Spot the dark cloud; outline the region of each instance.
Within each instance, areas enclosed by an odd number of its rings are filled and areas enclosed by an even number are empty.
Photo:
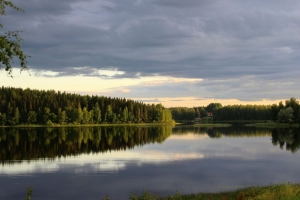
[[[6,16],[2,17],[5,30],[22,30],[21,35],[24,39],[24,51],[30,55],[29,64],[31,69],[56,71],[59,76],[78,75],[94,76],[94,72],[100,69],[117,69],[126,73],[115,76],[119,78],[138,78],[142,76],[152,76],[156,75],[189,78],[201,78],[209,80],[233,80],[253,76],[263,84],[269,80],[284,84],[291,77],[299,77],[300,29],[300,2],[295,0],[286,1],[276,0],[259,1],[219,0],[214,1],[204,0],[126,0],[122,1],[114,0],[109,1],[83,0],[45,0],[41,1],[31,0],[15,0],[14,3],[25,10],[25,13],[9,9]],[[234,80],[220,88],[233,88],[230,84],[238,84]],[[230,89],[224,95],[234,95],[235,89]],[[258,90],[244,89],[250,93],[260,94]],[[87,67],[82,70],[73,70],[74,67]],[[299,80],[293,78],[294,84],[299,84]],[[270,96],[278,97],[275,93]],[[219,91],[213,88],[208,85],[212,90]]]
[[[184,8],[192,8],[201,6],[205,5],[209,3],[211,3],[211,1],[207,0],[200,0],[202,1],[196,0],[184,0],[186,1],[178,0],[155,0],[154,3],[161,6],[171,7]]]
[[[37,18],[43,17],[46,15],[54,16],[61,15],[65,15],[72,11],[72,5],[77,2],[83,1],[81,0],[71,0],[73,1],[67,0],[40,0],[42,1],[36,0],[28,0],[24,1],[20,0],[16,0],[12,2],[20,8],[21,8],[26,11],[27,16],[34,16]],[[86,0],[87,3],[91,2],[90,0]],[[19,15],[23,15],[20,12]]]

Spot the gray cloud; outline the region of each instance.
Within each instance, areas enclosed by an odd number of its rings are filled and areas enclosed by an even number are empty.
[[[205,1],[191,0],[128,0],[120,1],[114,0],[90,1],[82,0],[71,1],[67,0],[45,0],[41,1],[31,0],[15,0],[14,3],[25,10],[25,13],[8,10],[7,16],[3,17],[3,24],[7,30],[23,30],[22,36],[24,40],[24,51],[30,55],[29,64],[32,69],[48,70],[57,72],[58,76],[77,75],[94,76],[93,72],[98,69],[115,68],[126,73],[116,77],[123,78],[138,78],[137,73],[141,76],[150,76],[157,75],[190,78],[205,78],[209,84],[200,86],[201,91],[206,90],[207,96],[222,97],[250,98],[246,95],[252,93],[254,98],[262,98],[267,96],[271,98],[284,98],[298,91],[294,89],[299,83],[300,69],[298,65],[300,59],[299,55],[300,37],[300,2],[296,0],[280,1],[282,0],[252,1],[228,0]],[[261,88],[242,85],[242,80],[254,75],[256,83],[267,85],[271,82],[276,84],[269,88],[269,93],[261,92]],[[275,90],[291,83],[290,88],[281,94],[277,94]],[[194,94],[189,89],[180,93],[187,95]],[[85,66],[85,70],[78,71],[71,68]],[[186,89],[185,85],[177,86],[182,89]],[[174,90],[171,86],[166,85],[167,89]],[[224,80],[221,86],[217,80]],[[166,96],[165,91],[160,94]]]

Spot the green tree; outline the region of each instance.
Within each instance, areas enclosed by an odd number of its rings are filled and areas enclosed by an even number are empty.
[[[101,112],[98,102],[97,102],[93,108],[93,123],[99,124],[101,121]]]
[[[37,119],[37,113],[36,115],[35,111],[29,111],[27,117],[27,122],[28,124],[32,124],[36,123]]]
[[[6,123],[6,114],[4,113],[0,113],[0,125],[5,125]]]
[[[11,64],[13,63],[13,58],[18,58],[20,62],[21,70],[23,70],[27,69],[27,59],[29,56],[23,53],[22,48],[21,50],[22,44],[22,39],[19,35],[19,31],[8,31],[1,35],[0,36],[0,69],[5,68],[9,75],[13,74],[12,73],[12,68]],[[7,6],[19,11],[23,11],[22,9],[16,6],[11,2],[10,1],[0,0],[0,15],[5,15],[5,10],[6,6]],[[2,24],[0,24],[0,28],[4,28]]]
[[[286,108],[291,107],[293,110],[293,114],[296,120],[299,120],[300,118],[299,114],[300,106],[299,101],[295,100],[297,99],[293,97],[291,98],[289,99],[291,100],[286,100],[285,105]]]
[[[57,123],[61,124],[65,124],[66,120],[67,120],[67,116],[65,111],[62,111],[61,107],[60,109],[59,107],[57,114]]]
[[[18,107],[17,106],[14,110],[11,106],[9,110],[7,117],[8,115],[7,121],[9,125],[15,125],[19,123],[20,115]]]
[[[123,122],[127,123],[128,121],[129,116],[128,109],[129,108],[125,107],[122,113],[122,122]]]
[[[80,106],[79,104],[76,114],[77,119],[74,121],[80,124],[83,118],[83,112],[81,107]]]
[[[211,103],[206,107],[206,111],[209,112],[213,112],[218,109],[221,108],[222,108],[222,104],[220,103]]]
[[[136,105],[134,111],[135,109],[135,123],[140,123],[141,119],[141,113],[140,109],[138,105]]]
[[[43,113],[43,121],[44,125],[47,121],[51,120],[50,119],[51,112],[49,108],[45,107]]]
[[[111,105],[108,105],[106,109],[105,116],[105,122],[110,123],[115,123],[117,122],[117,118],[116,115],[112,110],[112,109]]]
[[[89,115],[92,114],[88,111],[86,107],[84,107],[82,112],[83,114],[82,113],[82,118],[81,122],[84,124],[86,124],[90,122],[92,116]]]
[[[278,118],[279,122],[291,123],[293,120],[293,108],[289,107],[288,108],[284,108],[280,110],[278,114]]]
[[[272,120],[276,120],[277,118],[278,113],[279,111],[279,107],[275,104],[274,103],[271,107],[271,114]]]

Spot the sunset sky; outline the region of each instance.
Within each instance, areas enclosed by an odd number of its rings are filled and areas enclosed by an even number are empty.
[[[1,22],[4,27],[1,31],[18,30],[23,31],[20,36],[24,39],[23,46],[24,52],[32,57],[28,59],[29,71],[24,71],[20,74],[17,61],[14,62],[13,78],[8,77],[4,70],[0,70],[1,85],[5,86],[62,91],[84,94],[127,98],[150,103],[161,103],[165,106],[201,106],[213,102],[219,102],[223,104],[270,104],[293,97],[300,99],[300,0],[253,0],[249,1],[239,0],[103,0],[11,0],[14,4],[26,11],[22,13],[8,8],[5,16],[1,16]]]

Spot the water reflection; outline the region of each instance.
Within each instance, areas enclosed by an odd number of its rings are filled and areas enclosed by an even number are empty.
[[[174,194],[177,189],[181,194],[196,192],[216,192],[254,185],[267,185],[272,183],[289,182],[299,182],[297,175],[300,162],[300,154],[292,154],[279,148],[285,146],[294,152],[299,148],[299,130],[280,129],[276,130],[248,127],[208,128],[192,127],[162,127],[96,127],[36,129],[1,129],[0,140],[2,165],[0,169],[0,199],[6,199],[11,200],[24,198],[24,189],[30,185],[34,188],[34,199],[62,199],[66,200],[79,199],[100,199],[107,194],[115,199],[124,199],[132,193],[141,193],[143,189],[162,195]]]
[[[222,136],[231,137],[252,137],[264,136],[268,136],[272,135],[270,129],[264,128],[260,128],[248,126],[241,126],[221,127],[205,127],[185,126],[177,126],[177,127],[173,129],[173,134],[185,134],[189,133],[200,134],[206,134],[211,138],[221,138]]]
[[[131,126],[121,126],[119,127],[93,127],[59,128],[12,128],[8,129],[4,128],[0,129],[0,140],[1,150],[0,159],[2,163],[17,163],[25,160],[40,159],[51,159],[69,156],[78,156],[82,154],[101,153],[115,151],[122,151],[149,144],[157,143],[161,143],[167,139],[171,134],[176,135],[200,135],[211,138],[234,137],[232,138],[243,137],[260,137],[271,136],[273,145],[279,145],[282,150],[285,145],[285,149],[294,153],[300,148],[300,133],[299,129],[270,129],[250,127],[241,126],[233,127],[219,127],[215,128],[209,127],[208,128],[188,126],[178,126],[174,128],[170,126],[137,127]],[[158,153],[162,156],[162,151]],[[178,155],[178,157],[183,157],[183,155]]]
[[[170,126],[138,127],[128,126],[121,127],[87,127],[65,128],[44,128],[0,129],[0,141],[1,151],[0,158],[2,163],[14,161],[29,160],[41,158],[51,158],[71,156],[79,155],[85,153],[95,153],[111,151],[120,151],[133,148],[136,146],[141,146],[152,143],[162,143],[165,139],[171,135],[172,127]]]
[[[300,129],[273,129],[272,132],[272,142],[274,146],[280,145],[279,146],[282,150],[284,147],[285,146],[286,151],[290,151],[295,154],[300,147]]]

